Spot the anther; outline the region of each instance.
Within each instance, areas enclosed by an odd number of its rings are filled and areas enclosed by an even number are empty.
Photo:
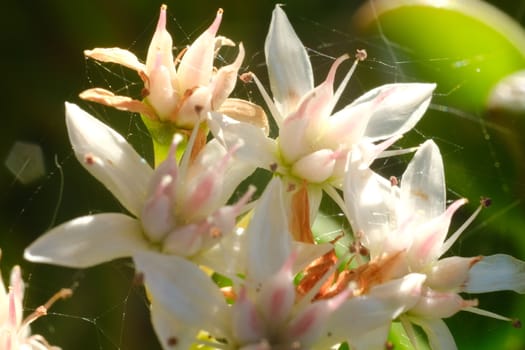
[[[220,229],[217,227],[212,227],[210,230],[210,236],[213,238],[218,238],[222,237],[222,233]]]
[[[367,57],[367,53],[366,50],[362,49],[357,49],[356,52],[355,56],[356,60],[360,61],[364,61]]]
[[[519,329],[523,326],[522,325],[521,320],[517,319],[513,319],[511,323],[514,328]]]
[[[394,187],[399,185],[399,181],[396,176],[392,176],[389,178],[391,186],[393,186]]]
[[[241,74],[239,78],[239,79],[245,83],[249,83],[253,81],[253,73],[251,72],[248,72]]]
[[[385,350],[393,350],[395,347],[393,343],[389,341],[388,340],[385,344]]]
[[[492,199],[488,197],[481,197],[480,199],[480,203],[482,207],[487,208],[492,204]]]
[[[277,163],[271,163],[269,167],[271,172],[275,172],[277,171],[278,165]]]

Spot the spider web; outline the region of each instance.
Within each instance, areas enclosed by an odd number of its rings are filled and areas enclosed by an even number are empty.
[[[511,162],[501,141],[503,135],[513,131],[499,125],[484,117],[481,112],[474,112],[457,107],[446,101],[470,82],[459,81],[449,86],[438,86],[429,110],[420,123],[396,147],[412,147],[431,137],[439,145],[444,159],[449,200],[467,196],[473,203],[460,211],[454,220],[452,230],[465,220],[476,207],[476,196],[495,196],[501,201],[492,208],[484,211],[453,248],[452,254],[466,256],[480,254],[507,253],[520,257],[520,250],[515,247],[508,220],[517,221],[523,209],[524,181],[513,174],[517,171]],[[159,348],[151,327],[143,288],[134,281],[133,268],[129,260],[123,259],[88,269],[79,270],[24,264],[28,296],[25,307],[28,314],[63,286],[75,289],[72,299],[58,302],[47,316],[34,323],[33,332],[43,334],[49,342],[65,348],[110,350]],[[337,109],[342,107],[372,87],[387,83],[420,81],[411,66],[431,67],[442,62],[460,68],[468,57],[446,57],[416,58],[411,48],[392,41],[379,25],[379,34],[374,37],[354,37],[341,22],[330,21],[336,12],[342,9],[350,15],[359,5],[339,4],[322,19],[304,13],[299,6],[289,5],[285,10],[308,50],[313,65],[316,85],[323,80],[331,64],[339,55],[363,48],[368,51],[369,58],[360,64]],[[25,220],[32,220],[38,208],[46,207],[37,224],[46,229],[77,216],[110,211],[125,212],[118,202],[81,168],[71,151],[55,155],[55,165],[36,187],[22,192],[19,208],[9,224],[9,235],[26,228]],[[86,88],[103,87],[118,94],[139,97],[142,84],[135,73],[115,65],[101,64],[93,60],[85,60]],[[83,103],[82,107],[123,134],[146,159],[152,160],[152,152],[147,131],[137,115],[115,111],[98,105]],[[450,325],[461,349],[478,348],[480,344],[490,344],[495,335],[505,331],[508,326],[493,320],[486,321],[470,314],[452,318]],[[213,17],[198,20],[190,25],[183,23],[180,16],[170,11],[168,28],[176,39],[175,53],[190,42],[210,24]],[[246,43],[248,53],[241,71],[253,71],[268,86],[265,67],[262,36],[251,51]],[[505,314],[524,317],[522,301],[520,315],[515,314],[518,303],[512,294],[500,293],[496,298],[481,298],[482,307]],[[374,169],[386,176],[400,176],[412,156],[408,155],[377,161]],[[143,59],[157,18],[151,15],[149,24],[127,48]],[[334,228],[325,232],[329,236],[348,229],[337,209],[328,203],[320,217]],[[255,85],[239,82],[233,96],[263,104]],[[439,118],[446,124],[464,126],[473,137],[467,140],[449,128],[435,128],[435,123],[426,121]],[[230,63],[238,52],[236,48],[224,48],[218,57],[218,65]],[[225,18],[220,33],[237,41],[242,33],[223,31],[232,15]],[[22,257],[23,246],[10,247],[1,241],[3,249]],[[520,20],[523,14],[523,2],[512,7]],[[270,10],[258,30],[264,34],[269,22]],[[57,199],[53,207],[43,203],[50,193]],[[20,190],[13,181],[8,191]],[[484,154],[483,160],[472,156],[477,152]],[[474,342],[468,337],[475,334],[479,339]],[[465,334],[458,332],[456,328],[465,329]],[[7,269],[2,263],[5,278]],[[479,192],[479,188],[486,188],[486,192]],[[494,233],[499,224],[502,229]],[[506,303],[500,302],[502,294]],[[187,28],[196,28],[188,33]]]

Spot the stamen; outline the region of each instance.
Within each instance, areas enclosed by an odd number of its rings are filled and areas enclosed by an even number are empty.
[[[304,294],[300,301],[296,305],[296,310],[300,310],[306,307],[305,303],[306,304],[310,304],[312,300],[314,300],[316,296],[324,285],[327,280],[335,273],[339,266],[341,262],[345,260],[349,255],[349,253],[345,253],[342,257],[337,258],[335,262],[315,284],[306,294]]]
[[[177,66],[181,61],[183,56],[186,52],[188,49],[188,47],[185,47],[179,52],[174,61],[174,65]]]
[[[451,248],[451,247],[463,232],[472,222],[477,216],[480,212],[483,207],[483,206],[480,205],[477,209],[459,228],[446,240],[441,248],[440,256]],[[467,203],[467,199],[463,199],[461,205]]]
[[[34,312],[29,315],[22,321],[21,328],[28,325],[37,319],[47,314],[47,310],[51,308],[54,303],[60,299],[65,299],[70,297],[73,293],[71,289],[67,288],[63,288],[58,292],[53,295],[45,304],[38,307]]]
[[[462,310],[483,316],[492,318],[513,323],[513,325],[516,320],[485,310],[474,307],[467,307],[463,309]]]
[[[385,150],[380,153],[377,157],[376,159],[386,158],[389,157],[402,155],[415,152],[417,151],[419,147],[409,147],[411,148],[407,148],[396,150]]]
[[[492,199],[488,197],[481,197],[480,199],[480,203],[482,207],[487,208],[492,205]]]
[[[264,87],[260,81],[256,76],[256,75],[249,71],[249,75],[245,75],[248,73],[241,75],[241,80],[246,81],[244,80],[249,78],[254,81],[270,112],[278,127],[281,128],[284,120],[284,117],[280,113]]]
[[[341,96],[356,68],[358,63],[366,58],[366,51],[364,50],[358,50],[358,53],[356,54],[356,58],[352,66],[336,90],[333,99],[334,106],[335,105]],[[364,57],[363,59],[363,54],[359,55],[359,52],[364,52]]]
[[[201,120],[199,119],[195,124],[189,139],[184,153],[181,160],[179,168],[181,178],[186,178],[186,173],[188,169],[191,160],[192,150],[194,146],[200,126]],[[174,142],[178,142],[175,139]],[[175,134],[178,135],[180,134]]]

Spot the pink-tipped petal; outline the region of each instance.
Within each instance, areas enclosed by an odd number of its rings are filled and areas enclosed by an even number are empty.
[[[295,302],[295,288],[293,282],[292,267],[296,257],[295,253],[291,255],[280,270],[263,284],[260,291],[258,304],[261,306],[262,312],[267,320],[272,320],[268,323],[270,328],[274,328],[286,321]]]
[[[233,336],[241,343],[253,343],[261,340],[264,335],[265,330],[264,327],[264,323],[255,305],[247,296],[247,292],[245,287],[241,286],[238,297],[232,308],[232,326]]]
[[[179,101],[179,98],[177,93],[172,86],[172,76],[168,65],[167,67],[162,61],[162,55],[158,52],[156,59],[155,64],[150,68],[148,94],[146,98],[148,102],[155,110],[160,121],[167,121],[176,107]]]
[[[468,280],[470,269],[482,259],[482,257],[467,258],[454,256],[442,259],[432,266],[430,273],[428,273],[427,284],[430,288],[439,291],[453,291],[458,292],[462,290]]]
[[[292,174],[311,183],[322,183],[329,179],[333,174],[334,168],[338,157],[338,153],[333,151],[330,149],[322,149],[309,154],[301,158],[294,163],[291,170]]]
[[[213,88],[211,102],[211,108],[214,110],[218,109],[228,97],[233,90],[236,84],[238,75],[239,68],[241,67],[245,54],[243,43],[239,43],[239,52],[235,60],[232,64],[225,66],[221,67],[213,78],[212,83]]]
[[[167,5],[161,5],[158,22],[152,39],[149,46],[147,55],[146,64],[147,75],[151,77],[153,71],[160,66],[166,67],[167,75],[173,79],[175,78],[175,70],[173,54],[173,44],[171,36],[166,29],[166,17]],[[152,85],[147,88],[151,89]]]
[[[452,292],[438,292],[429,288],[425,288],[419,301],[414,307],[409,310],[410,314],[415,316],[438,319],[450,317],[463,309],[468,307],[477,306],[477,300],[465,300],[460,297],[459,294]]]
[[[223,10],[219,9],[216,17],[212,25],[193,42],[184,55],[181,60],[178,69],[178,80],[181,93],[196,87],[209,85],[213,68],[215,44],[215,36],[221,23]]]

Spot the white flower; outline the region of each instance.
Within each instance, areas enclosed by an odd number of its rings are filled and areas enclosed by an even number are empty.
[[[0,275],[0,349],[5,350],[60,350],[60,348],[55,346],[51,346],[42,336],[37,334],[31,335],[30,324],[40,317],[46,315],[47,311],[55,301],[61,298],[65,298],[71,296],[71,290],[67,289],[63,289],[52,297],[46,304],[38,307],[35,311],[25,318],[23,318],[24,281],[22,280],[20,266],[15,266],[11,271],[8,289],[5,288],[1,274]]]
[[[192,135],[180,164],[175,159],[177,144],[176,137],[166,160],[154,170],[138,155],[122,136],[75,105],[67,103],[66,108],[66,123],[75,154],[83,166],[112,192],[132,216],[119,213],[103,213],[79,217],[54,228],[39,238],[26,249],[25,256],[28,260],[75,267],[87,267],[121,257],[133,256],[137,251],[152,250],[198,260],[200,254],[219,242],[222,236],[232,234],[237,217],[253,192],[249,190],[236,204],[230,206],[224,205],[237,186],[248,174],[241,163],[231,161],[233,151],[227,152],[216,142],[209,142],[194,160],[190,160],[191,148],[195,139],[197,127]]]
[[[145,64],[140,62],[136,56],[127,50],[116,48],[97,48],[85,51],[85,56],[104,62],[117,63],[136,71],[144,82],[143,101],[136,100],[126,96],[118,96],[107,90],[100,88],[89,89],[80,94],[81,98],[93,101],[121,109],[140,113],[154,121],[170,121],[180,128],[191,129],[200,118],[211,110],[218,110],[235,87],[237,72],[241,65],[244,57],[244,49],[241,43],[239,47],[239,54],[233,63],[216,70],[212,64],[219,49],[224,45],[231,46],[236,45],[230,40],[223,37],[216,37],[222,18],[223,10],[219,9],[216,18],[209,28],[175,59],[172,52],[173,48],[172,39],[166,28],[166,5],[162,5],[157,26],[149,47]],[[244,106],[253,106],[248,102],[235,99],[234,104]]]
[[[236,121],[217,113],[212,113],[211,128],[217,138],[230,145],[241,139],[245,142],[237,155],[258,166],[270,170],[284,179],[289,195],[288,206],[292,212],[291,230],[298,241],[313,241],[310,233],[298,233],[297,231],[310,231],[309,223],[317,211],[324,190],[337,201],[342,202],[334,188],[341,188],[347,156],[359,144],[373,146],[374,142],[381,141],[383,150],[416,124],[422,116],[429,104],[435,84],[389,84],[373,89],[337,112],[333,111],[358,61],[364,58],[365,53],[359,50],[354,64],[335,92],[333,87],[337,68],[349,55],[344,55],[335,60],[324,82],[314,88],[312,69],[307,52],[295,33],[280,6],[276,6],[265,45],[265,52],[273,98],[273,102],[255,78],[280,131],[277,140],[270,139],[254,126]],[[303,223],[295,225],[293,219]]]
[[[159,339],[164,349],[174,348],[174,344],[184,349],[193,342],[223,349],[324,349],[349,339],[354,344],[362,344],[361,336],[372,332],[388,330],[389,321],[403,311],[406,305],[413,305],[417,300],[424,275],[413,275],[404,280],[398,280],[389,285],[386,295],[372,295],[348,299],[351,293],[350,288],[331,299],[312,301],[316,289],[298,299],[292,277],[313,259],[331,249],[331,245],[311,245],[292,241],[287,231],[287,222],[283,207],[281,183],[275,178],[269,184],[258,203],[247,230],[242,236],[241,274],[243,278],[232,276],[234,284],[234,302],[231,307],[226,304],[216,285],[194,266],[185,261],[184,272],[176,261],[181,258],[145,252],[137,253],[134,258],[137,270],[144,273],[146,287],[152,299],[152,319]],[[200,329],[212,336],[207,341],[194,339]],[[218,344],[212,341],[220,338]]]
[[[478,300],[463,300],[459,292],[478,293],[499,290],[512,290],[525,293],[525,263],[506,255],[498,255],[486,257],[442,257],[481,210],[482,205],[457,231],[447,238],[448,229],[454,212],[468,201],[459,199],[446,208],[446,187],[442,160],[439,150],[431,139],[420,146],[403,175],[400,186],[378,175],[368,168],[370,160],[366,152],[353,154],[344,187],[344,194],[352,227],[364,246],[370,250],[371,263],[390,262],[378,274],[383,281],[392,280],[414,272],[423,274],[427,276],[419,301],[402,318],[407,328],[410,321],[422,327],[426,332],[433,349],[452,349],[456,347],[453,338],[442,319],[464,310],[510,320],[476,308]]]

